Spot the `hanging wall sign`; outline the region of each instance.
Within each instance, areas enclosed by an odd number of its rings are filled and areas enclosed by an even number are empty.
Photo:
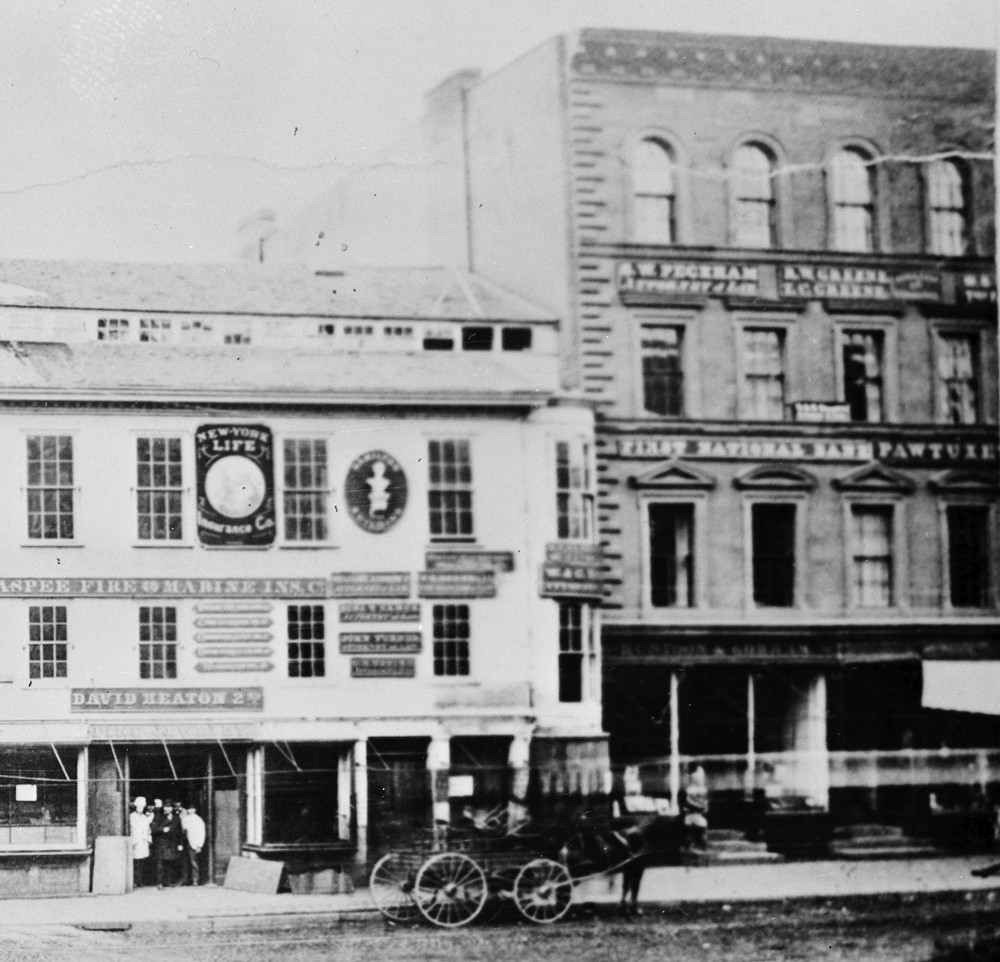
[[[345,495],[348,511],[355,523],[365,531],[376,534],[384,532],[394,525],[403,513],[407,498],[407,485],[404,471],[396,459],[384,451],[376,450],[360,455],[350,466],[345,483]]]
[[[196,433],[197,489],[197,527],[201,543],[209,546],[226,547],[264,546],[272,544],[275,536],[275,519],[272,434],[268,427],[261,425],[204,425]]]

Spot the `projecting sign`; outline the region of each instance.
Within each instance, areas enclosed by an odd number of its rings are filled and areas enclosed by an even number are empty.
[[[263,710],[263,689],[259,687],[223,688],[105,688],[71,689],[70,711],[79,712],[201,711],[258,710]]]
[[[403,513],[407,498],[407,486],[405,474],[399,462],[385,451],[377,450],[360,455],[349,467],[344,489],[348,512],[357,525],[367,532],[376,534],[384,532],[394,525]]]
[[[557,542],[546,544],[546,559],[541,569],[540,595],[546,597],[579,596],[600,597],[603,592],[603,559],[600,545]]]
[[[416,673],[416,664],[414,658],[352,658],[350,672],[351,678],[414,678]]]
[[[275,535],[273,456],[273,441],[270,429],[265,425],[202,425],[196,433],[197,525],[200,541],[207,546],[228,547],[272,545]]]
[[[996,304],[997,300],[996,280],[993,274],[985,273],[964,273],[957,275],[957,289],[958,301],[970,304]]]

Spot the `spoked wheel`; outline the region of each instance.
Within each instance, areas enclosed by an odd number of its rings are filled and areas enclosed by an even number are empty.
[[[378,910],[386,918],[397,923],[408,923],[416,921],[421,915],[413,896],[415,873],[408,861],[397,854],[389,853],[381,858],[373,867],[369,881],[369,891]]]
[[[514,884],[514,900],[519,911],[525,919],[538,924],[547,924],[555,922],[567,913],[571,905],[573,884],[570,874],[564,865],[547,858],[537,858],[527,863],[518,874]]]
[[[464,854],[451,852],[434,855],[422,864],[416,876],[413,897],[419,911],[429,922],[442,927],[458,927],[468,924],[480,913],[487,899],[488,892],[485,874],[477,863]]]

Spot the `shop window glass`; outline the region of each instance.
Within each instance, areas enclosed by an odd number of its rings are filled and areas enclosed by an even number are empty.
[[[338,777],[340,746],[329,744],[283,742],[263,748],[263,807],[264,811],[263,840],[265,844],[290,845],[306,845],[327,844],[338,840]]]
[[[29,606],[29,679],[67,678],[67,610],[65,606]]]
[[[894,603],[892,536],[892,520],[893,510],[891,506],[853,506],[851,512],[852,530],[853,604],[860,607],[888,607]]]
[[[989,510],[984,506],[956,506],[947,506],[946,510],[950,604],[955,607],[985,607],[988,603],[990,571],[989,532]]]
[[[762,503],[751,505],[752,573],[754,602],[761,606],[788,607],[794,605],[795,569],[795,520],[796,506],[791,504]]]
[[[650,592],[651,602],[654,607],[673,607],[688,608],[694,606],[694,506],[690,504],[650,504],[649,509],[650,562]]]
[[[855,421],[878,422],[884,419],[883,400],[883,337],[882,332],[844,331],[842,347],[844,398],[850,409],[851,419]]]
[[[875,176],[871,156],[854,147],[839,151],[832,159],[830,165],[833,217],[833,245],[836,250],[854,252],[873,252],[875,248]]]
[[[287,611],[288,645],[288,669],[289,677],[325,677],[325,613],[322,605],[289,605]]]
[[[644,327],[641,335],[643,398],[644,409],[650,413],[666,416],[679,417],[684,415],[684,391],[682,345],[683,329],[679,327]]]
[[[929,215],[930,253],[947,256],[961,256],[967,252],[967,224],[966,185],[962,170],[953,160],[940,160],[930,163],[927,172],[927,180]]]
[[[29,539],[54,540],[68,540],[74,538],[73,438],[65,435],[41,435],[27,437],[27,515]]]
[[[176,607],[148,607],[144,606],[139,608],[139,629],[140,679],[173,679],[177,677],[177,630]]]
[[[434,675],[439,676],[465,676],[470,674],[470,629],[469,606],[464,604],[442,604],[433,606],[433,653]]]
[[[561,441],[556,443],[557,510],[557,534],[560,539],[579,540],[590,540],[593,535],[594,498],[590,465],[590,445],[581,441]]]
[[[284,527],[286,540],[298,542],[322,542],[328,539],[328,509],[329,489],[326,440],[320,439],[285,439],[283,446],[284,468]]]
[[[743,330],[744,362],[744,406],[746,420],[783,420],[785,416],[784,332],[778,329],[748,328]]]
[[[772,155],[758,144],[747,144],[740,147],[734,154],[732,166],[734,208],[732,230],[734,244],[739,247],[766,249],[775,246],[775,215],[774,164]]]
[[[466,351],[491,351],[493,346],[493,328],[488,326],[467,326],[462,328],[462,349]]]
[[[978,387],[976,369],[975,341],[972,335],[948,334],[939,337],[938,364],[938,379],[939,405],[943,421],[950,424],[972,424],[977,422]]]
[[[174,541],[182,539],[182,468],[181,439],[177,437],[139,437],[136,442],[137,466],[136,504],[137,510],[137,538],[142,541]]]
[[[673,244],[677,242],[676,207],[676,165],[673,152],[664,142],[649,137],[641,141],[635,147],[632,158],[633,209],[635,240],[640,243],[661,244]]]
[[[472,493],[472,472],[470,446],[468,440],[431,440],[429,444],[429,511],[430,531],[432,538],[439,540],[471,540],[473,532]]]
[[[43,747],[5,749],[0,752],[0,768],[5,776],[0,781],[0,845],[65,845],[78,843],[77,830],[77,761],[79,749],[75,746],[47,746]]]
[[[532,345],[532,328],[503,327],[501,333],[501,348],[505,351],[518,351],[529,350]]]

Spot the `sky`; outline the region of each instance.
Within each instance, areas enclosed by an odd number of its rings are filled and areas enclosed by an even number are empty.
[[[0,258],[229,262],[240,255],[258,211],[272,209],[279,224],[419,118],[423,93],[460,68],[495,69],[554,35],[585,26],[798,37],[861,42],[997,48],[997,8],[992,0],[357,0],[6,0],[0,18]]]

